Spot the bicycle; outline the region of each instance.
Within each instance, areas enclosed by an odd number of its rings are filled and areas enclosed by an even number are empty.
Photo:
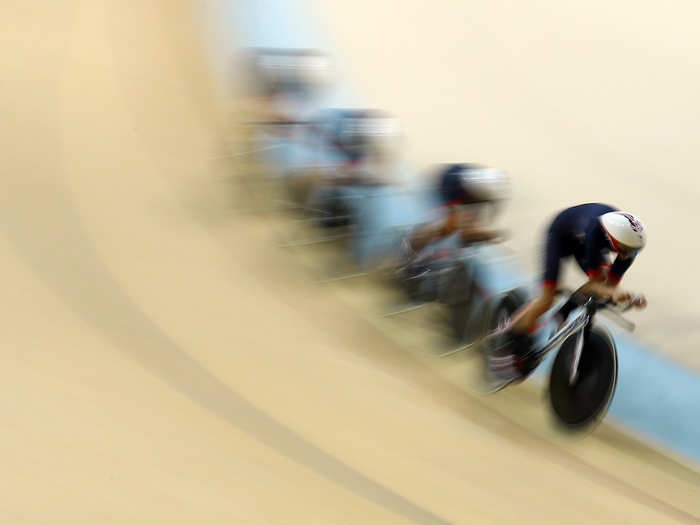
[[[565,427],[579,430],[589,427],[604,417],[615,393],[618,371],[618,360],[616,344],[610,332],[602,326],[592,324],[598,311],[608,311],[621,326],[632,332],[635,325],[620,315],[634,306],[636,298],[618,304],[609,299],[602,299],[579,290],[570,294],[565,303],[554,311],[552,316],[558,315],[564,320],[539,348],[535,348],[522,357],[523,376],[499,384],[492,391],[497,391],[516,381],[524,380],[533,372],[551,351],[558,350],[549,375],[548,398],[555,417]],[[484,350],[487,359],[494,346],[488,343],[498,336],[498,332],[487,339]],[[560,294],[569,292],[562,290]]]

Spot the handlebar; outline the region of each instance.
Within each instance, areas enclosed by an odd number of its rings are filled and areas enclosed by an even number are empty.
[[[592,315],[599,310],[603,310],[614,321],[619,325],[629,331],[633,331],[636,325],[624,318],[621,314],[631,309],[638,299],[638,296],[632,296],[629,300],[622,302],[616,302],[611,298],[600,298],[593,294],[585,292],[580,289],[573,291],[566,289],[559,289],[554,293],[558,296],[568,294],[570,298],[560,307],[559,312],[566,318],[571,311],[578,307],[585,306]]]
[[[590,300],[594,301],[597,307],[601,308],[606,307],[610,308],[615,307],[620,311],[626,311],[634,307],[637,302],[641,300],[642,296],[640,295],[631,295],[629,299],[624,301],[615,301],[611,298],[603,298],[589,292],[583,291],[582,287],[576,290],[572,290],[567,288],[558,288],[555,292],[555,297],[567,295],[571,301],[575,302],[579,306]]]

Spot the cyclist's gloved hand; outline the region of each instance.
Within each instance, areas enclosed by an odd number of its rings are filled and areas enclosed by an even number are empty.
[[[647,302],[646,297],[642,294],[638,294],[640,295],[636,295],[632,296],[631,301],[632,306],[641,309],[645,308],[647,306]]]
[[[612,295],[612,301],[618,304],[630,302],[632,298],[632,294],[626,291],[622,290],[616,290]]]
[[[618,304],[622,303],[626,303],[629,307],[633,307],[641,309],[647,307],[647,301],[644,295],[640,294],[632,294],[632,293],[620,290],[615,292],[613,296],[613,301]]]

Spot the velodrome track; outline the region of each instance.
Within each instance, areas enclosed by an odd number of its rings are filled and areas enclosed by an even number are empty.
[[[653,307],[635,314],[641,339],[661,353],[700,371],[700,329],[695,321],[700,307],[700,277],[695,269],[698,252],[694,239],[700,190],[694,168],[700,161],[696,138],[700,132],[696,94],[700,85],[700,70],[691,58],[700,52],[700,39],[695,37],[694,24],[700,12],[697,2],[685,0],[662,6],[651,2],[593,0],[585,5],[549,0],[523,3],[447,0],[437,3],[414,0],[327,2],[322,0],[242,1],[248,9],[288,4],[288,22],[271,21],[270,26],[292,32],[301,25],[331,49],[360,103],[390,110],[399,116],[406,130],[405,154],[418,170],[437,162],[475,160],[507,170],[512,176],[514,197],[506,210],[505,225],[519,225],[509,244],[526,270],[539,276],[541,238],[550,218],[559,210],[576,203],[604,201],[635,212],[647,222],[649,244],[625,280],[625,286],[646,293]]]
[[[198,15],[189,2],[157,0],[145,3],[107,1],[46,3],[34,2],[2,7],[1,33],[13,52],[3,54],[3,176],[0,180],[0,266],[5,284],[2,384],[3,522],[8,523],[400,523],[585,523],[596,522],[699,523],[698,472],[604,425],[586,439],[572,441],[551,431],[533,387],[525,385],[491,398],[480,398],[460,386],[459,376],[471,367],[469,360],[435,362],[401,343],[356,306],[382,292],[365,283],[363,294],[345,287],[311,287],[308,260],[276,248],[283,219],[235,214],[235,188],[230,182],[231,163],[214,160],[229,135],[228,114],[219,103],[200,49]]]

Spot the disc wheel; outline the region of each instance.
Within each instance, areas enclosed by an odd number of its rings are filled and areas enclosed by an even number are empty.
[[[587,334],[579,361],[577,378],[571,383],[570,378],[575,352],[575,337],[571,337],[564,342],[555,359],[551,372],[549,390],[551,407],[557,419],[567,427],[574,429],[580,429],[591,426],[601,419],[606,412],[615,390],[618,370],[617,354],[614,342],[608,333],[600,329],[593,328]]]

